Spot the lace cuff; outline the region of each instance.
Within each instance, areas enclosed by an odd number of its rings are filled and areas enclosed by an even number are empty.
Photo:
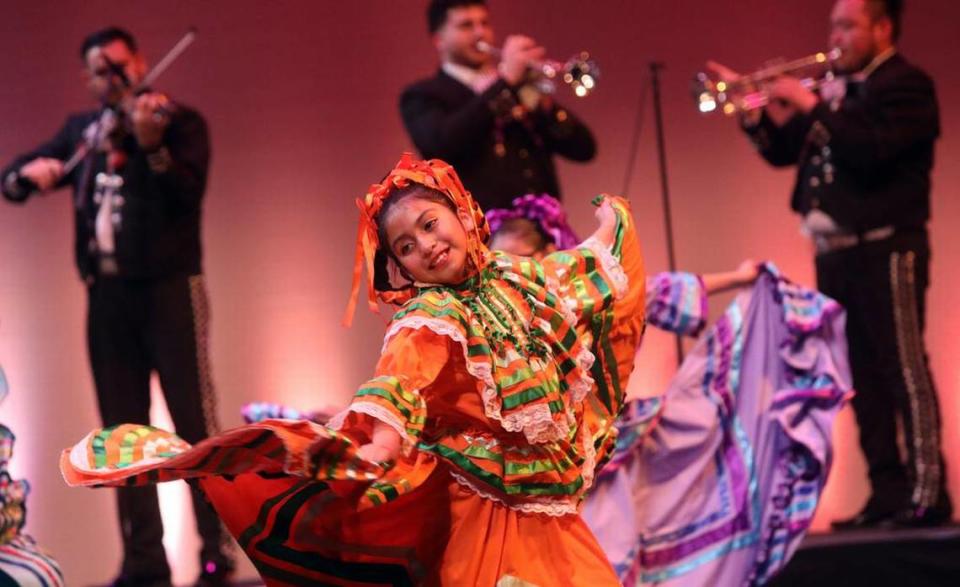
[[[594,253],[600,262],[602,268],[611,281],[613,286],[615,299],[619,300],[626,295],[629,286],[629,282],[625,272],[619,260],[614,256],[609,247],[595,237],[590,237],[580,244],[578,248],[585,248]]]

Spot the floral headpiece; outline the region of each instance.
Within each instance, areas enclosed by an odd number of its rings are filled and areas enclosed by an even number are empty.
[[[367,301],[371,311],[378,312],[377,299],[393,304],[402,304],[416,295],[416,288],[412,283],[397,289],[377,289],[376,283],[388,283],[387,254],[377,255],[379,247],[378,225],[380,213],[384,203],[394,192],[413,183],[419,184],[442,193],[451,201],[458,212],[464,212],[472,218],[474,227],[468,233],[468,259],[474,268],[484,267],[489,255],[485,245],[490,233],[487,223],[482,211],[471,195],[463,186],[453,167],[439,159],[419,160],[409,153],[404,153],[394,169],[379,183],[371,185],[363,198],[358,198],[356,202],[360,212],[351,294],[343,321],[346,326],[350,326],[358,300],[363,271],[366,267]]]
[[[570,249],[576,247],[580,240],[569,225],[566,215],[561,203],[555,198],[546,194],[537,195],[530,194],[513,199],[513,209],[493,209],[487,212],[487,219],[491,232],[496,233],[506,220],[518,218],[533,221],[558,249]]]

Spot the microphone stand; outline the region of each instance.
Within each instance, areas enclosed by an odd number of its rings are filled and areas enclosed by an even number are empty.
[[[676,261],[673,230],[665,146],[663,116],[662,111],[660,81],[659,76],[664,67],[663,62],[651,61],[649,65],[650,71],[653,100],[655,126],[661,190],[661,199],[663,211],[668,265],[668,269],[672,272],[676,271]],[[684,355],[681,336],[678,333],[675,337],[677,364],[682,362]]]

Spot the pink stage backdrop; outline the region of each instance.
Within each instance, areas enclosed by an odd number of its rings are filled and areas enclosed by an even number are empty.
[[[52,135],[68,112],[89,107],[81,82],[78,46],[87,31],[112,23],[131,28],[153,62],[191,25],[199,27],[199,39],[156,85],[206,114],[212,131],[214,156],[204,220],[206,268],[213,309],[212,354],[223,425],[239,425],[239,407],[248,400],[271,399],[306,408],[344,404],[373,367],[385,319],[361,312],[352,331],[337,324],[348,295],[355,224],[354,200],[410,147],[397,113],[397,98],[404,84],[433,72],[436,58],[425,31],[424,0],[157,2],[35,0],[4,3],[0,32],[0,162]],[[598,92],[583,101],[561,96],[595,131],[600,147],[598,159],[589,165],[561,164],[560,173],[576,227],[585,233],[592,225],[587,200],[598,191],[622,192],[631,134],[649,60],[664,61],[663,94],[678,262],[682,269],[701,272],[731,268],[744,258],[771,259],[798,282],[813,283],[812,256],[786,204],[794,173],[765,166],[731,120],[698,115],[689,95],[689,81],[708,57],[748,71],[775,57],[796,58],[825,48],[830,0],[671,1],[491,0],[498,33],[526,33],[541,41],[557,59],[587,48],[601,64],[603,74]],[[67,490],[57,473],[57,454],[99,423],[84,348],[85,296],[72,262],[72,217],[66,192],[35,199],[26,208],[0,204],[0,357],[13,391],[0,416],[19,435],[13,472],[32,481],[28,529],[61,560],[69,584],[80,585],[112,576],[120,561],[112,497],[107,491]],[[949,0],[909,1],[901,50],[937,80],[943,125],[934,182],[932,235],[934,258],[927,338],[943,408],[943,427],[952,491],[960,499],[960,378],[958,316],[950,300],[960,288],[960,243],[953,233],[960,217],[960,71],[955,39],[960,5]],[[651,271],[666,268],[666,259],[651,111],[648,101],[635,173],[627,190],[637,214]],[[837,460],[816,527],[858,509],[865,496],[865,470],[856,445],[853,416],[847,409],[838,424]],[[674,366],[672,339],[652,332],[641,355],[632,394],[662,390]],[[196,570],[191,522],[172,507],[168,546],[175,554],[177,580],[189,581]],[[727,300],[717,299],[714,316]]]

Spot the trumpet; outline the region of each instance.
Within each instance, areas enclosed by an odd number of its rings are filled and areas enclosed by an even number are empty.
[[[571,57],[565,62],[546,60],[530,64],[531,68],[538,73],[536,84],[542,93],[551,94],[555,92],[557,78],[570,86],[576,97],[585,97],[595,88],[600,75],[600,70],[595,61],[591,59],[588,52],[584,51]],[[477,41],[476,48],[480,51],[499,59],[502,54],[502,50],[483,41]]]
[[[728,116],[761,108],[768,104],[770,100],[765,86],[778,77],[786,75],[797,77],[805,88],[814,90],[835,78],[833,63],[842,55],[839,47],[826,52],[819,52],[809,56],[780,64],[773,65],[744,76],[733,82],[712,79],[704,72],[697,73],[692,84],[692,91],[694,99],[700,112],[705,114],[713,112],[719,109]]]

